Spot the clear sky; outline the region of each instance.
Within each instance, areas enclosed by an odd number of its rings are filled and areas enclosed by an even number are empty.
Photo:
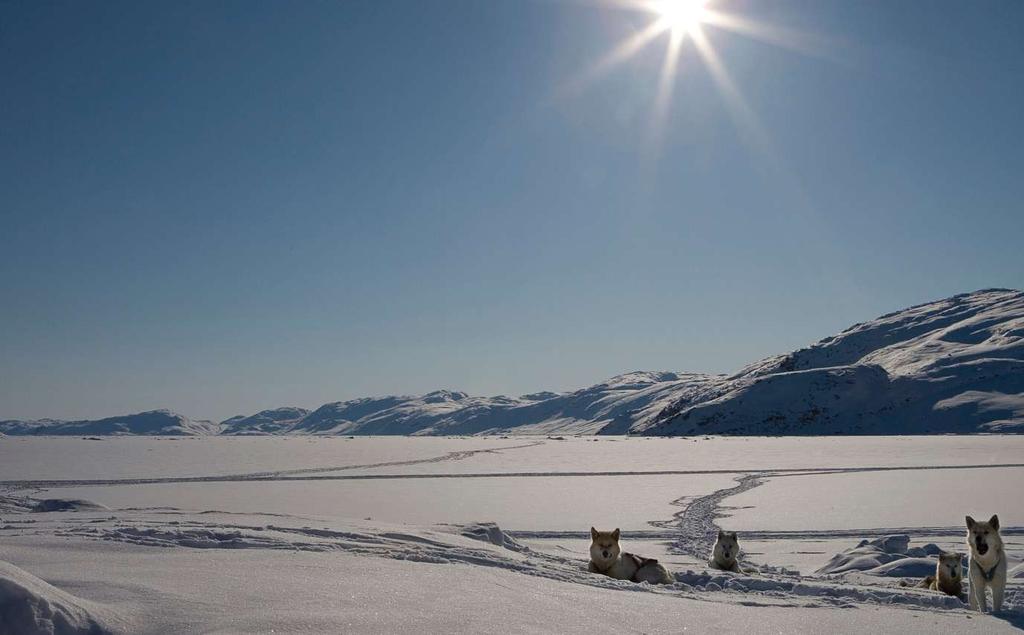
[[[728,372],[765,355],[790,350],[891,310],[981,287],[1024,287],[1024,3],[1017,1],[712,1],[708,7],[759,25],[760,38],[707,24],[701,30],[728,78],[712,73],[691,36],[683,38],[668,100],[657,98],[670,31],[614,66],[597,62],[652,21],[652,14],[566,0],[263,2],[133,2],[0,2],[0,418],[96,417],[164,407],[198,418],[218,419],[271,407],[449,388],[485,395],[572,389],[633,369]]]

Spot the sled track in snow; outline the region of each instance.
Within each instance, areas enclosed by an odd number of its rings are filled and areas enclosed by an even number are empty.
[[[479,453],[497,453],[542,445],[543,440],[528,444],[506,447],[453,452],[432,458],[369,464],[338,466],[226,475],[112,479],[66,479],[8,480],[0,481],[0,488],[15,489],[190,483],[265,481],[318,481],[495,478],[604,477],[672,476],[731,474],[776,478],[783,477],[873,472],[1024,468],[1024,463],[951,465],[758,469],[661,470],[496,472],[397,474],[325,474],[331,472],[427,464],[462,460]]]
[[[675,531],[675,539],[671,546],[674,551],[700,559],[706,558],[714,543],[719,527],[714,521],[723,515],[720,511],[722,500],[762,485],[764,474],[749,474],[736,479],[738,485],[721,489],[704,496],[696,497],[682,497],[673,501],[672,505],[683,506],[682,510],[677,512],[670,521],[657,521],[650,523],[656,527],[671,528]]]
[[[374,463],[272,471],[222,475],[149,478],[107,479],[90,479],[12,480],[0,481],[0,487],[14,489],[61,487],[131,485],[181,483],[230,482],[253,481],[341,479],[361,478],[353,475],[324,477],[311,475],[352,470],[407,466],[458,461],[466,459],[478,454],[492,453],[497,454],[504,451],[529,448],[544,444],[543,440],[524,444],[492,448],[456,451],[429,458]]]

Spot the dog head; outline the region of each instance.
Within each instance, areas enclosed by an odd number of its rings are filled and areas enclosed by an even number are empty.
[[[714,547],[714,558],[718,561],[724,563],[729,563],[737,558],[739,549],[738,544],[738,540],[736,532],[728,532],[720,530],[717,537]]]
[[[975,521],[971,516],[966,516],[967,532],[967,541],[972,553],[978,556],[985,556],[991,550],[998,550],[1003,546],[999,532],[1000,526],[998,516],[994,515],[986,522]]]
[[[939,556],[936,573],[938,578],[943,578],[955,581],[959,581],[962,574],[962,556],[958,553],[952,553],[942,552]]]
[[[618,528],[610,532],[601,532],[592,527],[591,529],[592,543],[590,549],[591,560],[602,569],[606,569],[612,565],[619,557],[620,553],[620,548],[619,544],[620,532]]]

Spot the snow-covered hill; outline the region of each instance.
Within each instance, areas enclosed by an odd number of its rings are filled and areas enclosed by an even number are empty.
[[[857,325],[809,347],[754,363],[722,383],[722,394],[708,401],[677,400],[654,418],[635,422],[632,432],[648,434],[898,434],[997,432],[1024,432],[1024,292],[992,288],[916,306]]]
[[[420,396],[389,396],[328,403],[312,411],[290,407],[234,417],[218,424],[191,420],[164,410],[96,421],[0,421],[0,432],[11,434],[260,434],[427,435],[460,434],[628,434],[659,435],[726,434],[912,434],[994,432],[1024,432],[1024,293],[1012,289],[987,289],[913,307],[857,325],[801,350],[760,360],[730,376],[671,372],[632,372],[568,393],[541,392],[517,397],[479,397],[445,389]]]
[[[239,415],[221,422],[221,434],[244,435],[271,434],[283,432],[294,426],[297,421],[309,414],[309,410],[298,407],[283,407],[274,409],[264,410],[249,416]]]
[[[0,431],[13,435],[152,435],[183,436],[217,434],[220,429],[220,425],[204,420],[193,420],[165,409],[96,420],[64,421],[51,419],[32,421],[0,421]]]

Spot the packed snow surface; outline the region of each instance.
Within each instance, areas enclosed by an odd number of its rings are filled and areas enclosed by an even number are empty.
[[[65,615],[76,633],[261,632],[682,632],[966,632],[1009,633],[1024,625],[1022,585],[1024,436],[994,436],[657,439],[624,437],[512,438],[279,437],[131,438],[90,439],[9,437],[0,442],[0,562],[0,589],[19,588],[19,615]],[[996,616],[973,613],[958,599],[911,586],[934,569],[938,551],[965,551],[963,519],[968,512],[978,518],[1000,513],[1010,575],[1005,611]],[[636,585],[587,572],[589,526],[623,529],[623,548],[662,561],[676,582],[662,586]],[[708,569],[707,556],[719,527],[739,531],[743,574]]]

